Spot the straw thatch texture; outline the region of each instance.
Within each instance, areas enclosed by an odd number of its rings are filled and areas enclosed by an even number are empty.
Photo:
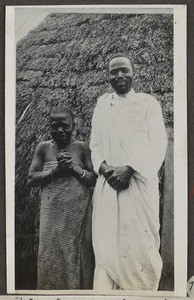
[[[16,207],[16,289],[36,288],[36,257],[38,241],[37,236],[39,198],[37,189],[30,190],[27,185],[27,174],[34,150],[38,143],[49,138],[48,113],[52,107],[63,104],[72,108],[76,120],[75,133],[76,138],[89,141],[92,112],[98,97],[106,91],[110,90],[107,73],[107,62],[113,53],[124,52],[130,55],[134,63],[134,90],[138,92],[145,92],[154,95],[161,104],[166,126],[173,127],[173,24],[171,15],[136,15],[104,14],[50,14],[39,25],[17,44],[16,127],[16,183],[15,187]],[[30,262],[32,256],[35,260]]]

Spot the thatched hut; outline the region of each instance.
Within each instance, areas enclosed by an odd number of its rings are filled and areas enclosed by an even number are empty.
[[[113,53],[120,52],[128,53],[133,60],[135,70],[134,91],[149,93],[155,96],[161,105],[166,126],[170,132],[172,141],[173,115],[173,21],[171,15],[115,14],[90,14],[57,13],[49,15],[33,30],[17,44],[16,127],[16,180],[15,184],[16,238],[16,289],[31,289],[36,288],[36,263],[38,240],[39,189],[30,189],[27,185],[27,174],[34,150],[38,143],[49,138],[48,115],[51,108],[62,104],[67,105],[73,110],[76,122],[75,135],[78,139],[89,141],[92,113],[98,97],[110,88],[107,73],[107,61]],[[169,180],[164,178],[165,169],[163,169],[160,186],[161,194],[161,220],[166,232],[162,236],[162,251],[164,262],[163,280],[161,284],[161,289],[173,289],[173,230],[171,221],[166,220],[163,212],[172,215],[172,188],[164,188],[164,180],[168,184]],[[164,244],[167,240],[170,251],[166,260]],[[164,189],[171,204],[166,209]]]

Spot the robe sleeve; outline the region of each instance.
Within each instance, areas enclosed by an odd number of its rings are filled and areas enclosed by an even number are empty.
[[[154,97],[150,96],[147,100],[147,105],[146,120],[147,124],[148,132],[149,143],[147,147],[139,149],[137,149],[136,158],[133,162],[131,166],[137,172],[148,180],[155,177],[161,166],[164,160],[165,156],[167,141],[167,137],[164,123],[161,109],[160,105]]]
[[[92,162],[94,170],[97,175],[99,175],[99,169],[102,163],[105,159],[103,157],[101,153],[100,148],[98,137],[98,129],[100,118],[98,106],[98,102],[96,107],[95,107],[92,119],[92,125],[90,141],[90,145]]]

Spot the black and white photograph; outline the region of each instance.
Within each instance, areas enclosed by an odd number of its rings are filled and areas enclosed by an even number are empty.
[[[6,176],[10,180],[6,182],[7,260],[7,293],[26,294],[62,294],[180,296],[186,296],[187,266],[187,177],[186,54],[186,5],[134,5],[38,6],[6,6],[6,149]]]

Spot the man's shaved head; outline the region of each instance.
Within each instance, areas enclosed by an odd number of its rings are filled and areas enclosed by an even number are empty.
[[[126,94],[132,89],[133,75],[133,68],[130,57],[129,56],[121,53],[116,53],[118,54],[113,55],[110,61],[109,62],[109,79],[112,86],[116,93],[120,95],[121,94]]]
[[[128,54],[122,53],[117,53],[113,54],[109,60],[109,65],[110,63],[114,58],[123,57],[127,58],[130,62],[133,69],[134,69],[134,67],[133,62],[131,58]]]

